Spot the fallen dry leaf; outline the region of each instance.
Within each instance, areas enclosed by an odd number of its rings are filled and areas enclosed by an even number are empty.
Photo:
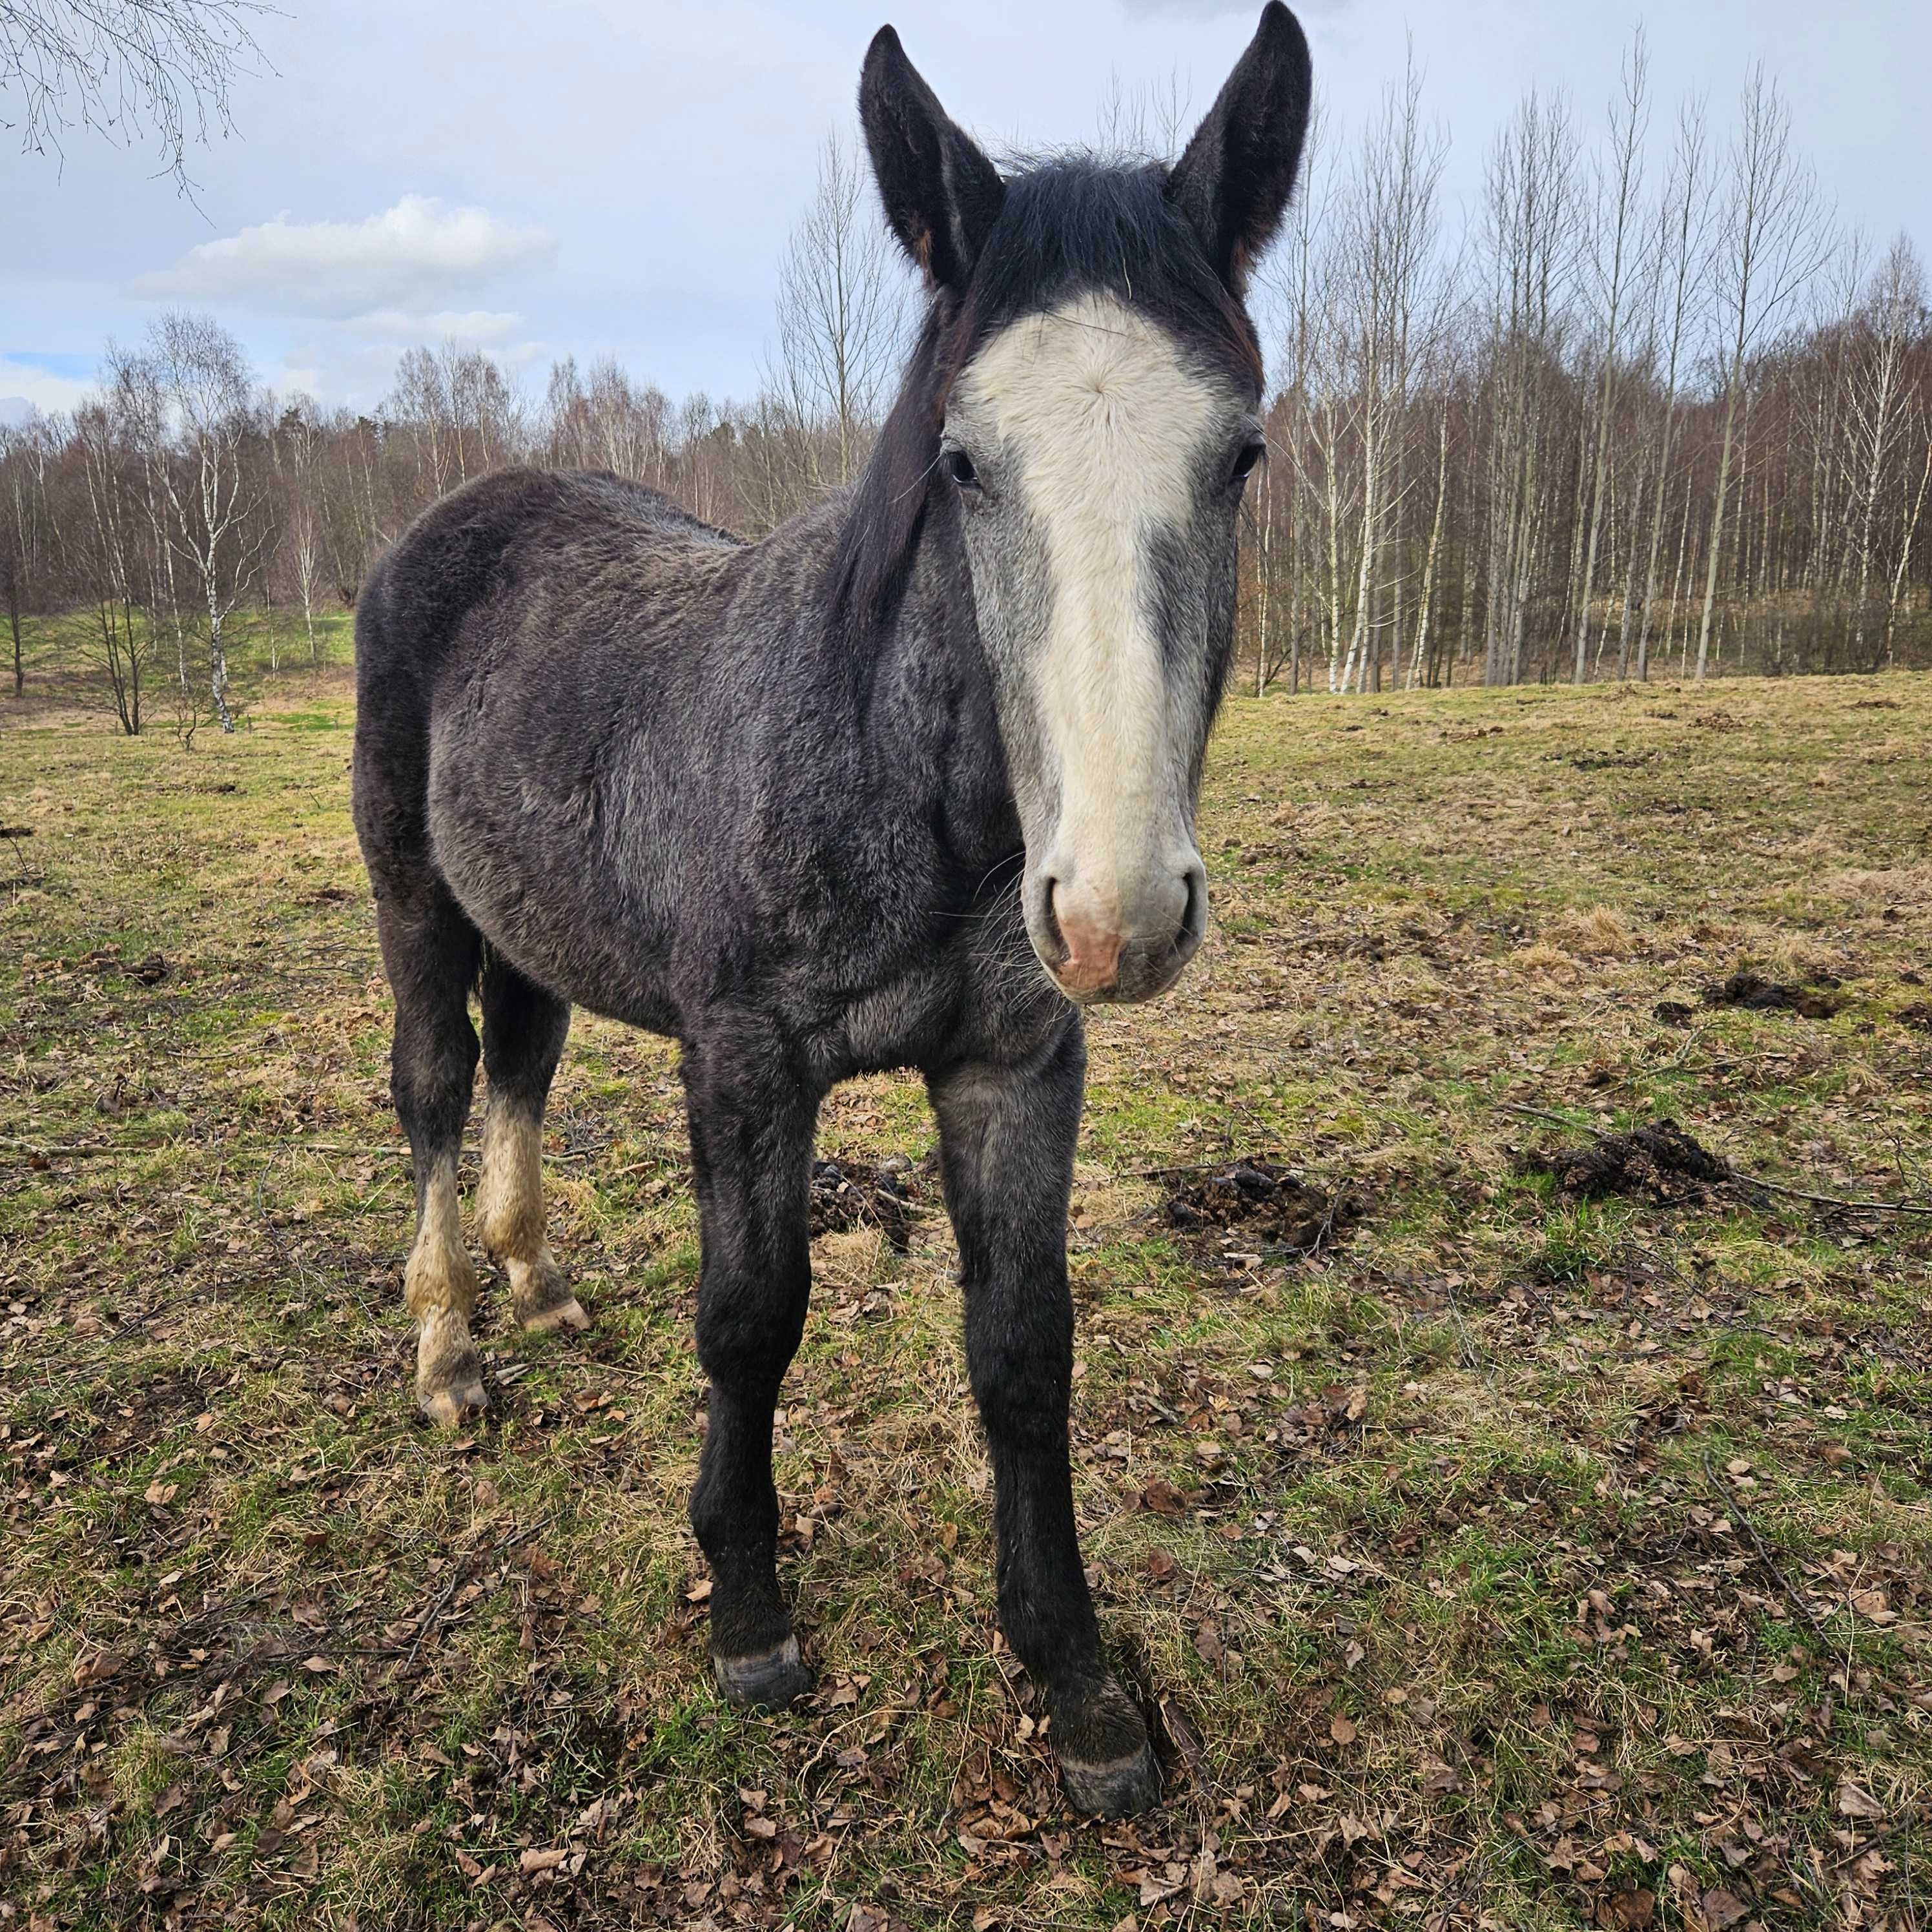
[[[1729,1889],[1719,1886],[1704,1893],[1701,1900],[1702,1913],[1712,1932],[1724,1932],[1748,1916],[1749,1908]]]
[[[1837,1792],[1837,1809],[1840,1815],[1858,1819],[1882,1820],[1886,1816],[1884,1808],[1870,1794],[1847,1778],[1840,1781]]]

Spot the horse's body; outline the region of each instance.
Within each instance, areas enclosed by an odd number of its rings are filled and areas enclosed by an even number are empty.
[[[602,473],[508,471],[469,485],[431,508],[372,574],[358,611],[362,700],[357,810],[372,826],[372,866],[399,842],[410,868],[426,839],[442,912],[486,938],[492,958],[564,1000],[684,1040],[761,1053],[782,1039],[791,1072],[822,1090],[858,1072],[986,1051],[1010,1058],[1078,1022],[1036,967],[1012,906],[1019,831],[965,589],[936,545],[920,556],[900,626],[865,658],[826,634],[808,594],[824,573],[847,502],[838,496],[755,545],[702,526],[653,490]]]
[[[962,1262],[969,1365],[995,1472],[1002,1622],[1016,1653],[1047,1690],[1069,1789],[1088,1809],[1136,1809],[1159,1790],[1141,1714],[1104,1665],[1076,1538],[1066,1454],[1072,1330],[1064,1235],[1084,1062],[1080,1001],[1148,997],[1172,981],[1199,942],[1205,906],[1191,824],[1203,749],[1232,640],[1234,508],[1258,446],[1258,360],[1238,290],[1292,184],[1307,99],[1306,46],[1278,4],[1175,170],[1058,166],[1004,182],[941,112],[886,30],[868,56],[861,107],[889,218],[929,280],[934,303],[898,404],[861,482],[753,545],[701,524],[656,493],[603,473],[505,472],[466,487],[425,512],[372,574],[358,604],[355,809],[397,1008],[392,1088],[415,1154],[418,1228],[406,1278],[424,1407],[450,1423],[484,1406],[454,1174],[478,1052],[466,999],[479,988],[489,1089],[477,1232],[505,1265],[526,1326],[585,1323],[544,1238],[538,1172],[544,1104],[575,1003],[680,1041],[704,1246],[698,1338],[712,1400],[692,1520],[712,1568],[712,1646],[721,1687],[737,1702],[788,1702],[809,1683],[776,1580],[771,1415],[807,1308],[808,1171],[817,1108],[832,1084],[866,1070],[914,1066],[927,1077]]]

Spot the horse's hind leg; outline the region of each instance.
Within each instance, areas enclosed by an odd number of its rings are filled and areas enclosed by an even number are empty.
[[[489,1082],[483,1132],[483,1174],[478,1198],[478,1232],[484,1250],[502,1263],[510,1278],[514,1313],[526,1329],[583,1328],[589,1320],[557,1266],[547,1240],[540,1183],[543,1110],[569,1026],[569,1005],[536,986],[494,952],[486,958],[482,979],[483,1054]]]
[[[392,875],[378,878],[377,920],[383,956],[397,1007],[392,1063],[392,1094],[413,1152],[418,1230],[405,1273],[405,1304],[418,1323],[417,1400],[433,1420],[452,1426],[486,1407],[479,1360],[469,1328],[476,1297],[477,1273],[464,1246],[457,1188],[457,1166],[472,1089],[478,1049],[466,1002],[480,962],[481,939],[440,880],[425,870],[400,880]]]

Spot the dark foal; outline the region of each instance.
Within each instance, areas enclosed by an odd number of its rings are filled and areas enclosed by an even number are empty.
[[[808,1171],[818,1106],[835,1082],[870,1069],[916,1066],[928,1082],[962,1266],[968,1360],[995,1474],[1000,1617],[1013,1650],[1046,1694],[1068,1790],[1083,1808],[1120,1812],[1154,1802],[1160,1778],[1140,1711],[1105,1666],[1076,1537],[1067,1451],[1072,1334],[1064,1237],[1084,1065],[1081,1004],[1149,998],[1172,982],[1200,942],[1206,902],[1192,826],[1205,742],[1232,647],[1238,506],[1260,440],[1261,358],[1241,290],[1292,189],[1310,97],[1306,42],[1277,4],[1174,168],[1058,160],[1004,178],[945,114],[886,29],[866,58],[861,113],[889,222],[926,278],[931,303],[897,403],[861,482],[754,545],[699,524],[656,493],[605,474],[500,473],[433,506],[370,575],[358,604],[355,811],[397,1009],[392,1090],[414,1152],[418,1228],[406,1275],[422,1406],[452,1424],[484,1405],[455,1174],[478,1050],[466,999],[479,984],[489,1087],[478,1234],[506,1266],[520,1320],[551,1328],[586,1320],[545,1244],[538,1174],[542,1116],[574,1002],[681,1042],[704,1248],[697,1344],[712,1393],[692,1522],[712,1569],[712,1646],[721,1688],[736,1702],[784,1705],[810,1684],[775,1574],[772,1408],[807,1313]]]

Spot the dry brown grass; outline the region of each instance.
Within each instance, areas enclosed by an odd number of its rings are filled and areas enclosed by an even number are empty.
[[[1237,703],[1217,740],[1202,821],[1217,921],[1201,963],[1168,1003],[1099,1018],[1070,1241],[1082,1319],[1076,1488],[1108,1634],[1164,1717],[1171,1794],[1151,1819],[1102,1829],[1064,1814],[1032,1697],[995,1637],[987,1486],[958,1354],[950,1238],[929,1188],[907,1254],[864,1229],[820,1239],[814,1310],[777,1433],[787,1569],[822,1686],[809,1708],[772,1720],[723,1710],[705,1681],[701,1567],[682,1521],[702,1397],[687,1338],[696,1253],[672,1050],[595,1020],[578,1024],[548,1127],[554,1238],[598,1325],[578,1342],[516,1335],[486,1289],[490,1424],[454,1443],[413,1418],[399,1289],[409,1188],[385,1090],[386,998],[344,805],[347,705],[330,694],[189,754],[68,720],[0,737],[0,820],[24,825],[0,970],[0,1453],[8,1474],[0,1622],[0,1924],[423,1927],[1258,1924],[1917,1926],[1932,1754],[1928,1646],[1932,1224],[1714,1189],[1680,1206],[1562,1199],[1517,1155],[1556,1132],[1503,1107],[1516,1101],[1607,1130],[1666,1113],[1742,1165],[1820,1193],[1928,1199],[1932,940],[1932,686],[1865,681]],[[1157,1169],[1268,1153],[1365,1207],[1340,1245],[1302,1260],[1168,1226]],[[821,1150],[862,1162],[931,1146],[916,1080],[857,1082],[826,1108]],[[1738,969],[1841,982],[1832,1019],[1705,1006],[1702,990]]]

